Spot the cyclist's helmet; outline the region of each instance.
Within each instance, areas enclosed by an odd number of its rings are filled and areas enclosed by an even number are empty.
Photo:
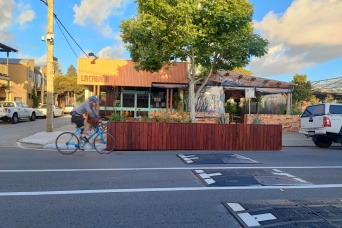
[[[89,96],[89,101],[94,101],[92,102],[98,103],[98,98],[94,97],[96,96],[91,96],[90,98]]]

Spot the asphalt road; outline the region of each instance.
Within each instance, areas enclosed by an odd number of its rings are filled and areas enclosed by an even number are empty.
[[[186,164],[176,155],[186,153],[190,151],[117,151],[107,155],[101,155],[95,152],[85,152],[79,151],[69,156],[60,154],[55,150],[24,149],[0,145],[0,227],[192,227],[241,227],[237,221],[224,206],[222,202],[237,202],[255,200],[285,200],[342,198],[342,149],[297,148],[293,147],[274,152],[250,151],[227,151],[227,153],[235,153],[260,162],[259,164]],[[312,183],[305,186],[248,186],[208,187],[194,174],[192,170],[242,170],[251,168],[258,169],[270,168],[280,170]],[[44,130],[44,119],[33,122],[20,123],[16,125],[0,123],[0,130],[9,127],[8,140],[24,137],[40,129]],[[54,119],[58,121],[69,121],[67,117]],[[190,153],[208,153],[208,151],[191,151]]]
[[[32,135],[35,133],[46,130],[46,119],[44,118],[37,118],[36,121],[23,120],[16,124],[12,124],[11,122],[6,122],[0,121],[0,132],[1,136],[0,139],[0,147],[8,146],[9,147],[17,147],[17,146],[16,142],[21,139],[28,136]],[[65,115],[61,117],[57,117],[53,119],[53,128],[57,128],[67,124],[70,122],[70,115],[65,114]]]

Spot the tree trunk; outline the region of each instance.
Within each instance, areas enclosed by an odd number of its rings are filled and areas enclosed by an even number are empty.
[[[190,114],[190,118],[191,122],[194,122],[195,120],[195,102],[196,104],[195,97],[195,86],[193,80],[190,79],[189,82],[189,102]]]

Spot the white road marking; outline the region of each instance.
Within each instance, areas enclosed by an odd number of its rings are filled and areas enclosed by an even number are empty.
[[[287,173],[285,173],[278,169],[274,169],[272,170],[277,172],[273,172],[271,173],[275,175],[286,176],[292,178],[292,179],[297,181],[299,182],[306,183],[310,183],[302,179]]]
[[[193,160],[200,159],[197,157],[194,156],[196,155],[185,155],[181,154],[181,155],[178,156],[181,157],[185,162],[189,163],[193,163],[192,159]]]
[[[248,213],[239,213],[238,215],[246,224],[249,227],[261,226],[260,221],[272,220],[277,219],[274,215],[270,213],[255,215],[251,215]]]
[[[232,210],[236,212],[239,211],[244,211],[245,209],[238,203],[227,203],[227,204]]]
[[[307,183],[308,183],[308,182],[300,178],[296,178],[298,177],[292,179],[299,181],[297,182]]]
[[[29,172],[79,172],[100,171],[139,171],[160,170],[186,170],[201,169],[210,170],[214,169],[216,170],[243,169],[272,169],[276,168],[283,169],[342,169],[342,166],[316,166],[294,167],[260,167],[262,166],[254,167],[225,167],[221,166],[223,167],[166,167],[144,168],[116,168],[94,169],[48,169],[16,170],[0,170],[0,173]]]
[[[230,156],[235,157],[239,159],[248,160],[252,162],[258,163],[258,161],[245,157],[237,154],[234,154]]]
[[[287,173],[280,173],[272,172],[272,174],[282,176],[286,176],[292,178],[296,177],[292,175]]]
[[[223,174],[219,173],[216,173],[208,174],[203,171],[205,170],[195,170],[196,173],[199,174],[200,177],[209,185],[215,183],[215,180],[210,177],[212,176],[219,176]]]
[[[5,196],[31,196],[52,195],[59,195],[82,194],[88,194],[111,193],[130,193],[153,192],[164,192],[187,191],[206,191],[221,190],[219,191],[226,190],[256,190],[275,189],[279,190],[279,186],[236,186],[232,187],[187,187],[165,188],[143,188],[121,189],[108,189],[86,190],[76,190],[54,191],[42,191],[20,192],[0,192],[0,197]],[[293,186],[282,186],[282,189],[307,189],[338,188],[342,188],[342,184],[323,184],[325,185]]]

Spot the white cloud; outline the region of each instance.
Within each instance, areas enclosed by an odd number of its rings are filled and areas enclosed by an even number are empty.
[[[126,6],[131,0],[95,0],[97,1],[91,0],[81,0],[81,3],[78,5],[74,5],[73,9],[75,13],[74,16],[74,23],[83,26],[87,25],[89,22],[95,25],[97,30],[99,31],[102,36],[106,38],[110,38],[114,36],[114,32],[110,26],[108,20],[111,16],[115,15],[119,15],[123,14]]]
[[[103,26],[99,28],[99,30],[103,37],[108,38],[113,38],[114,36],[114,32],[110,26],[109,24],[104,24]]]
[[[95,0],[97,1],[91,0],[81,0],[81,2],[79,6],[78,5],[74,5],[73,9],[75,13],[74,18],[74,23],[77,24],[81,25],[85,25],[88,20],[89,20],[96,25],[100,25],[107,19],[111,16],[116,14],[120,14],[119,10],[125,6],[129,1],[127,0]]]
[[[100,50],[97,56],[100,58],[111,59],[126,59],[126,50],[120,36],[118,34],[115,38],[117,42],[112,46],[107,46]]]
[[[35,17],[35,12],[32,10],[26,10],[22,12],[21,12],[16,21],[17,21],[18,24],[23,25],[28,22],[32,21]]]
[[[19,2],[17,6],[19,10],[19,15],[16,20],[16,21],[19,25],[23,25],[27,23],[32,21],[35,17],[35,12],[32,10],[30,5],[28,4],[22,3],[24,2]]]
[[[9,26],[11,24],[13,11],[14,9],[14,0],[0,0],[0,35],[2,42],[6,41],[11,39],[11,34],[6,30]]]
[[[269,53],[265,56],[261,58],[256,58],[249,64],[254,75],[265,76],[291,73],[295,73],[311,66],[323,63],[342,56],[342,22],[341,18],[342,12],[342,0],[294,0],[291,6],[281,15],[276,15],[272,12],[268,13],[261,22],[255,22],[255,28],[260,32],[261,36],[265,38],[270,42]]]
[[[8,42],[12,44],[13,44],[15,39],[9,29],[12,25],[16,23],[20,25],[21,26],[31,21],[35,18],[35,12],[32,10],[30,5],[22,2],[16,3],[15,0],[0,0],[0,33],[1,41],[4,42]],[[17,15],[15,20],[14,18],[14,14],[15,16],[18,12],[18,17]]]
[[[35,66],[40,66],[47,65],[47,54],[42,55],[44,56],[37,57],[33,57],[28,55],[20,54],[18,56],[19,59],[34,59]]]

